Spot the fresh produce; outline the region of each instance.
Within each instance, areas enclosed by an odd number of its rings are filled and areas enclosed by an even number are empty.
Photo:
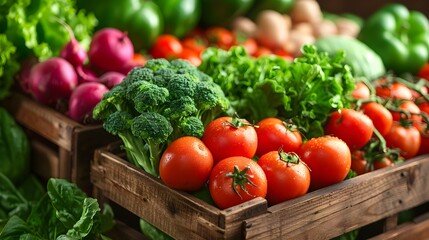
[[[421,140],[419,131],[416,127],[411,124],[397,122],[395,121],[392,126],[388,134],[384,136],[387,146],[391,148],[398,148],[402,157],[409,159],[417,155],[420,146]]]
[[[45,192],[42,185],[39,181],[34,175],[28,174],[20,180],[20,183],[13,183],[10,178],[0,172],[0,235],[1,237],[1,232],[4,226],[7,222],[12,216],[16,216],[25,219],[29,216],[32,210],[37,203],[42,197]]]
[[[97,22],[94,16],[83,12],[76,9],[74,0],[42,0],[33,5],[31,1],[3,1],[0,5],[0,22],[2,26],[0,30],[0,76],[2,80],[0,82],[0,100],[8,95],[14,79],[20,68],[21,64],[28,58],[34,56],[38,59],[43,60],[53,56],[59,56],[60,50],[69,40],[69,36],[66,30],[57,19],[70,24],[70,28],[74,31],[76,39],[81,42],[83,46],[88,46],[92,31]]]
[[[122,82],[123,80],[126,76],[123,74],[119,72],[111,71],[110,71],[103,73],[99,78],[99,82],[103,84],[109,89],[113,88],[116,85]]]
[[[257,127],[255,128],[257,135],[258,141],[256,155],[260,157],[266,153],[272,151],[276,151],[280,149],[287,153],[290,152],[296,152],[302,144],[302,137],[296,126],[289,122],[283,121],[280,118],[271,117],[262,120],[256,124]]]
[[[94,64],[96,66],[104,71],[119,71],[124,68],[125,64],[131,61],[133,57],[134,53],[134,47],[130,39],[128,37],[126,32],[122,32],[115,28],[104,28],[97,31],[94,35],[90,44],[88,54],[90,63]]]
[[[184,60],[174,60],[170,62],[165,59],[149,59],[144,67],[134,68],[121,83],[117,85],[104,95],[99,104],[94,108],[93,117],[103,122],[103,126],[106,131],[121,138],[127,153],[127,160],[154,176],[158,176],[159,163],[162,153],[169,144],[176,139],[185,135],[198,137],[202,136],[206,125],[229,108],[229,102],[220,87],[213,82],[212,78],[200,71],[188,62]]]
[[[429,60],[429,22],[426,16],[422,13],[418,11],[411,11],[404,5],[396,3],[392,3],[384,6],[375,12],[365,23],[358,37],[363,42],[375,51],[381,58],[386,68],[400,74],[405,73],[417,74],[418,70]]]
[[[361,112],[353,109],[348,108],[344,108],[337,111],[332,112],[325,126],[325,134],[335,136],[339,138],[344,141],[351,150],[359,149],[368,143],[371,138],[373,134],[374,125],[372,121],[368,116]]]
[[[84,48],[76,38],[72,30],[69,25],[62,21],[63,20],[58,19],[58,20],[67,30],[69,34],[69,39],[68,43],[65,44],[61,50],[59,55],[70,63],[75,67],[82,66],[87,61],[88,55],[85,48]]]
[[[29,76],[29,83],[32,96],[37,101],[44,104],[54,106],[61,101],[68,99],[78,84],[78,77],[74,68],[67,60],[59,57],[52,57],[33,66]]]
[[[183,47],[179,39],[176,37],[172,35],[168,34],[164,34],[160,36],[159,36],[154,43],[150,51],[151,54],[153,58],[164,58],[170,60],[177,59],[183,51]]]
[[[262,45],[271,49],[281,48],[288,39],[288,32],[285,30],[289,28],[288,22],[287,22],[285,17],[279,13],[273,10],[265,10],[260,12],[257,17],[255,21],[256,25],[256,30],[253,35],[258,41]]]
[[[199,138],[188,136],[184,136],[173,141],[162,154],[159,165],[159,171],[160,177],[165,184],[171,188],[186,191],[195,191],[203,187],[208,179],[213,166],[213,158],[210,151]]]
[[[351,153],[349,148],[343,140],[333,136],[327,135],[310,139],[303,144],[297,153],[300,158],[306,164],[310,170],[310,177],[311,181],[310,186],[310,190],[314,190],[318,189],[343,181],[349,172],[351,164]]]
[[[393,120],[392,113],[383,105],[377,102],[368,102],[361,105],[360,109],[364,114],[370,118],[373,123],[374,126],[380,134],[381,136],[385,136],[390,130],[392,126],[393,122]]]
[[[392,82],[386,81],[386,79],[381,78],[381,79],[374,81],[373,84],[376,92],[375,94],[380,97],[386,99],[408,100],[412,100],[412,93],[410,89],[406,86],[400,82]]]
[[[108,205],[101,210],[96,199],[87,197],[76,185],[70,183],[63,179],[58,179],[52,178],[48,180],[47,187],[47,192],[35,203],[24,198],[15,188],[7,178],[0,174],[0,185],[3,189],[1,196],[13,206],[19,205],[22,208],[31,209],[26,215],[12,215],[0,233],[0,238],[7,240],[28,238],[28,239],[102,239],[106,236],[102,235],[113,226],[113,213]]]
[[[2,173],[9,178],[12,182],[17,183],[21,181],[24,176],[28,173],[30,165],[30,144],[26,135],[21,127],[16,122],[12,115],[9,114],[4,108],[0,107],[0,154],[1,158],[0,165],[0,173]]]
[[[215,165],[210,175],[209,182],[209,187],[210,193],[216,205],[221,209],[232,207],[258,197],[266,198],[267,190],[267,178],[262,168],[254,161],[252,159],[241,156],[236,156],[223,159]]]
[[[71,95],[68,102],[68,116],[72,119],[78,122],[87,122],[84,120],[92,117],[92,111],[95,106],[100,102],[104,94],[110,90],[103,84],[98,82],[89,82],[78,85]]]
[[[381,59],[379,55],[374,52],[373,50],[363,43],[355,38],[350,37],[346,36],[326,36],[317,39],[314,44],[321,51],[327,52],[331,55],[335,55],[339,51],[343,50],[345,53],[344,63],[348,64],[352,68],[352,72],[355,77],[365,77],[369,80],[374,80],[379,78],[385,74],[386,70]]]
[[[201,15],[201,4],[207,1],[193,0],[154,0],[160,9],[162,13],[164,28],[163,33],[172,35],[179,38],[183,38],[195,28],[199,22]]]
[[[222,89],[231,103],[232,108],[229,112],[237,112],[242,117],[251,122],[257,122],[268,117],[275,116],[286,119],[291,119],[297,126],[302,135],[308,138],[323,135],[323,124],[329,116],[330,112],[350,106],[349,96],[354,88],[354,79],[349,67],[343,64],[343,55],[339,52],[337,56],[330,58],[326,52],[319,52],[315,46],[307,45],[303,47],[303,56],[295,59],[292,63],[283,58],[276,56],[266,56],[255,59],[249,56],[242,47],[233,47],[228,51],[220,49],[209,48],[203,54],[203,61],[198,68],[202,71],[211,76]]]
[[[268,204],[273,205],[283,202],[287,200],[301,196],[307,193],[310,186],[310,172],[308,168],[294,152],[289,153],[281,150],[279,151],[270,151],[260,157],[257,163],[259,164],[264,171],[267,179],[267,193],[266,197]]]
[[[120,2],[113,0],[95,0],[91,1],[81,0],[77,0],[77,5],[78,7],[94,14],[97,18],[99,22],[97,26],[97,30],[105,28],[115,28],[128,33],[128,37],[130,38],[136,50],[142,50],[150,47],[158,36],[164,31],[164,25],[163,16],[161,10],[155,2],[151,1],[129,0],[121,0]],[[176,1],[165,0],[169,2],[174,2]]]
[[[210,27],[214,26],[229,27],[229,25],[235,17],[243,15],[249,10],[255,0],[205,0],[201,2],[201,15],[200,24],[204,27]]]
[[[250,124],[247,120],[241,119],[237,116],[232,117],[227,116],[216,119],[208,124],[201,139],[213,155],[213,159],[215,164],[226,158],[236,156],[241,156],[251,158],[255,155],[257,147],[258,141],[257,135],[254,126]]]

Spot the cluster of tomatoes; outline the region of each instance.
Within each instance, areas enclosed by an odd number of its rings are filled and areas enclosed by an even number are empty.
[[[330,124],[334,125],[334,119],[343,119],[335,124],[338,127],[347,125],[347,131],[337,134],[342,134],[342,138],[352,143],[351,149],[353,158],[351,169],[358,174],[362,174],[369,171],[389,166],[393,164],[397,161],[406,160],[419,155],[429,153],[429,141],[428,120],[429,108],[427,82],[423,79],[416,83],[400,78],[390,76],[376,80],[367,85],[362,82],[357,82],[353,97],[357,98],[356,110],[366,115],[362,117],[351,117],[351,113],[344,111],[340,114],[334,113],[335,118],[331,118]],[[328,130],[327,133],[333,132]]]
[[[235,117],[221,117],[213,121],[208,125],[202,138],[188,137],[183,137],[176,140],[169,145],[161,157],[159,170],[161,179],[166,185],[175,189],[187,191],[195,191],[208,184],[210,195],[217,207],[223,209],[237,205],[257,197],[265,198],[270,206],[305,194],[311,189],[318,189],[342,181],[349,172],[351,161],[350,151],[345,142],[336,137],[330,136],[323,136],[303,142],[301,134],[293,124],[285,122],[277,118],[266,118],[254,125],[243,119]]]
[[[212,27],[205,29],[197,29],[188,36],[181,39],[169,34],[165,34],[158,37],[148,53],[154,58],[165,58],[170,60],[179,58],[187,60],[197,67],[201,62],[201,55],[204,50],[209,47],[215,47],[227,50],[231,47],[239,45],[244,47],[249,55],[256,57],[269,54],[273,54],[284,57],[288,59],[292,59],[292,55],[283,49],[281,48],[271,49],[258,43],[255,38],[249,37],[245,37],[235,33],[228,29],[223,27]]]
[[[237,205],[257,197],[265,198],[270,206],[305,194],[310,191],[322,188],[342,181],[351,173],[361,174],[392,165],[396,162],[406,160],[421,154],[429,153],[429,132],[427,128],[429,104],[426,85],[416,84],[393,77],[387,77],[370,83],[358,82],[352,96],[355,100],[353,108],[344,108],[331,113],[324,126],[325,135],[303,141],[303,137],[294,124],[274,117],[264,119],[255,125],[237,116],[229,117],[221,117],[211,122],[206,128],[202,138],[188,137],[179,138],[167,147],[160,161],[160,177],[166,185],[175,189],[191,192],[207,187],[211,197],[217,207],[223,209]]]

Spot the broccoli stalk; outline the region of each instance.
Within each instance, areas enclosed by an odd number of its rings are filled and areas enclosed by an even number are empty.
[[[159,161],[165,148],[173,141],[182,136],[190,136],[201,137],[204,132],[204,128],[208,123],[224,113],[230,106],[228,101],[220,87],[213,82],[212,78],[201,72],[191,64],[183,60],[174,60],[170,62],[164,59],[150,59],[144,67],[138,67],[131,70],[123,81],[104,95],[102,99],[93,110],[93,117],[102,121],[104,129],[111,134],[119,136],[123,143],[123,147],[126,152],[127,160],[154,176],[159,177]]]

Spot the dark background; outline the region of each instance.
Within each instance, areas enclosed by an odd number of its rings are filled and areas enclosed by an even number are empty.
[[[378,9],[384,5],[390,3],[400,3],[406,6],[412,10],[417,10],[423,13],[429,18],[429,0],[405,0],[399,1],[377,0],[362,1],[346,0],[317,0],[320,5],[322,10],[331,13],[350,13],[355,14],[361,17],[366,18]]]

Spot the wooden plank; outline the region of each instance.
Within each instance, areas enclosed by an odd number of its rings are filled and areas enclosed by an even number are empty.
[[[52,177],[57,178],[60,176],[59,169],[59,158],[58,154],[55,150],[36,140],[31,140],[31,149],[32,154],[31,161],[31,171],[40,177],[46,180]]]
[[[18,93],[13,93],[10,97],[6,98],[3,102],[4,107],[14,116],[18,123],[53,142],[68,151],[72,151],[72,135],[74,130],[83,126],[64,115],[49,107],[41,104],[28,97]]]
[[[118,138],[108,133],[103,129],[102,125],[85,125],[84,127],[76,129],[73,134],[72,141],[72,148],[74,151],[72,155],[71,164],[71,181],[73,182],[86,193],[90,193],[92,190],[92,186],[90,182],[90,165],[91,161],[94,157],[95,149],[105,146],[110,143],[118,141]]]
[[[73,153],[63,148],[59,148],[59,178],[65,179],[71,182],[71,169]]]
[[[268,213],[246,220],[245,239],[328,239],[372,223],[406,209],[414,207],[429,200],[429,174],[429,155],[423,155],[392,167],[382,169],[344,181],[338,184],[315,191],[298,198],[270,207]]]
[[[426,214],[425,220],[417,220],[412,222],[406,223],[400,225],[396,228],[376,236],[368,239],[369,240],[394,240],[425,239],[429,239],[429,219]]]
[[[171,189],[163,184],[160,180],[153,177],[113,154],[100,149],[96,151],[96,155],[91,168],[91,180],[94,186],[100,190],[103,195],[127,209],[138,216],[144,219],[175,238],[204,239],[236,239],[242,236],[242,225],[244,219],[266,212],[267,207],[265,199],[260,198],[226,210],[221,210],[202,201],[184,192],[176,191]]]

